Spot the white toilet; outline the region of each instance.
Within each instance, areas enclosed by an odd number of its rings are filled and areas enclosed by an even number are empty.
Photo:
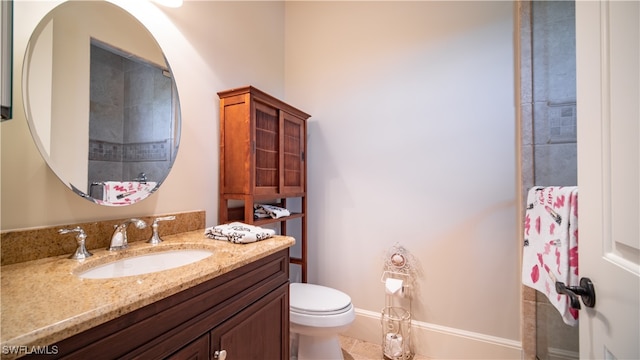
[[[355,318],[355,312],[349,296],[338,290],[323,286],[305,283],[290,283],[290,332],[298,338],[297,355],[297,360],[312,360],[343,359],[341,347],[339,341],[338,334],[346,330],[351,325]],[[292,356],[296,355],[293,348]]]

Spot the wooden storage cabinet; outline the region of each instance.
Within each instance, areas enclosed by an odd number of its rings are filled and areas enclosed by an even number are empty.
[[[289,197],[302,195],[306,192],[305,181],[306,121],[309,115],[253,87],[246,87],[218,93],[220,97],[220,134],[221,138],[220,169],[220,192],[225,195],[238,197],[244,195]]]
[[[115,319],[55,344],[59,350],[59,354],[47,358],[82,359],[214,359],[215,350],[226,350],[228,359],[289,359],[289,276],[288,272],[289,256],[285,249],[237,269]]]
[[[281,234],[287,235],[287,222],[297,218],[301,223],[301,234],[296,238],[301,244],[301,256],[292,258],[292,262],[302,267],[302,281],[306,283],[306,203],[307,199],[306,184],[306,121],[310,115],[251,86],[219,92],[220,102],[220,166],[219,223],[235,221],[258,225],[273,223],[280,223]],[[277,219],[254,219],[254,203],[266,203],[287,208],[287,199],[299,198],[301,210],[288,217]]]

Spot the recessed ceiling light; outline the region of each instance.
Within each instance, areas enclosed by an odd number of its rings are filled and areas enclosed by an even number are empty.
[[[167,7],[177,8],[182,6],[183,2],[183,0],[151,0],[154,2],[160,5]]]

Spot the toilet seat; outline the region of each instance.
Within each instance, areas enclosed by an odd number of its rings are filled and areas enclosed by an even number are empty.
[[[292,283],[290,286],[290,310],[297,313],[311,315],[334,315],[341,314],[348,311],[352,306],[351,299],[347,294],[335,289],[319,285],[304,283]]]
[[[291,283],[289,296],[290,318],[290,330],[295,341],[292,340],[292,352],[298,360],[310,360],[343,359],[338,334],[348,329],[355,319],[355,310],[348,295],[338,290],[323,286],[305,283]]]
[[[355,310],[348,295],[338,290],[318,285],[305,283],[292,283],[290,286],[290,322],[294,325],[304,326],[318,328],[338,328],[350,324],[355,318]]]

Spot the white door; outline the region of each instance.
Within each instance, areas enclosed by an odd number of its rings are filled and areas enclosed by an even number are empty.
[[[580,229],[579,240],[579,269],[581,277],[588,277],[593,281],[596,295],[595,308],[581,307],[579,323],[581,358],[610,359],[640,359],[640,124],[640,1],[592,1],[576,0],[577,95],[578,117],[578,172]]]

